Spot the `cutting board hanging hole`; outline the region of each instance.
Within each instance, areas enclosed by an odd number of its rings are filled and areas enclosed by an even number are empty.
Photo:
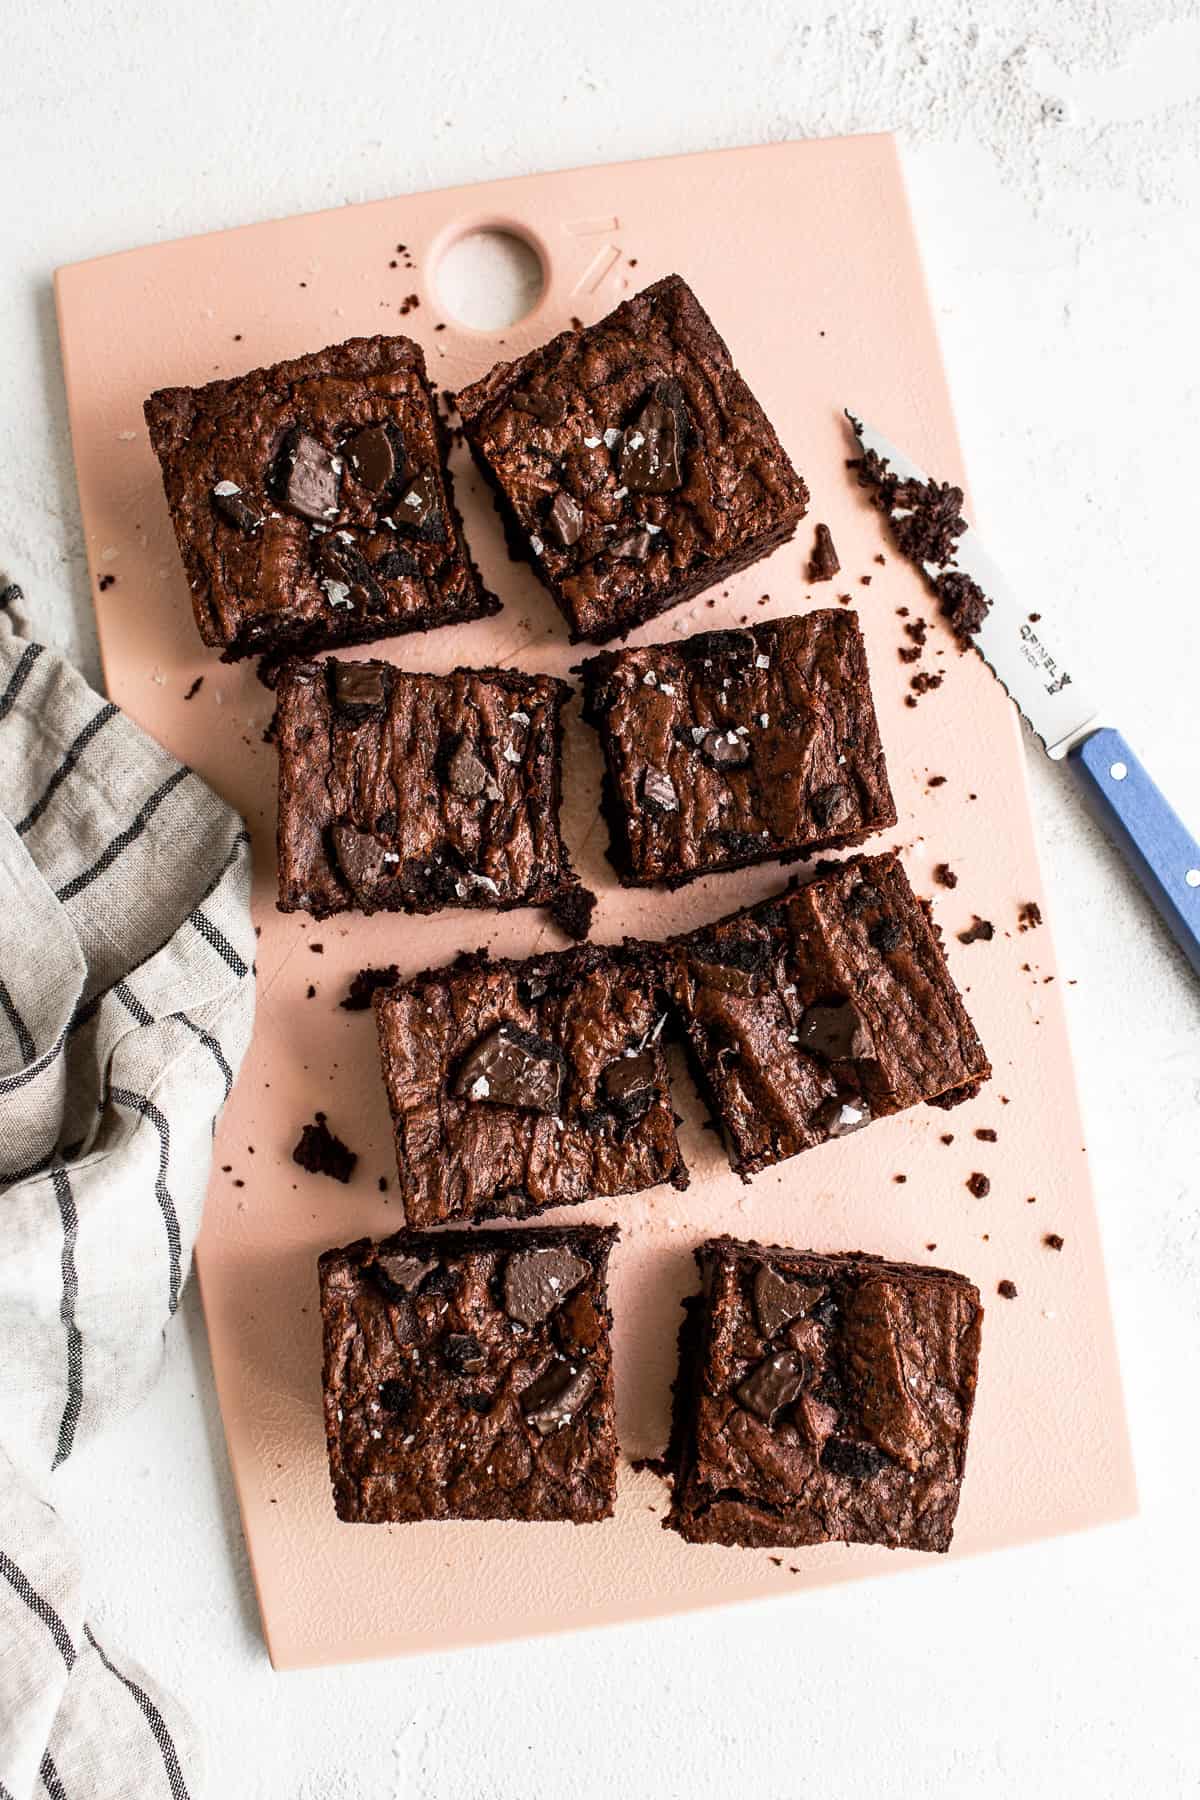
[[[451,320],[479,331],[495,331],[517,324],[535,309],[545,289],[546,279],[542,259],[531,241],[513,229],[486,228],[472,230],[453,240],[436,264],[433,274],[439,305]]]

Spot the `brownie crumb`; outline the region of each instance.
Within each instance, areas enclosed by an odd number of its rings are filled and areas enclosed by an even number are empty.
[[[1018,1295],[1018,1290],[1015,1284],[1011,1279],[1006,1278],[999,1281],[997,1288],[998,1294],[1007,1299],[1015,1299]]]
[[[948,889],[952,889],[957,886],[958,878],[948,863],[943,862],[934,867],[934,879],[942,886]]]
[[[1018,910],[1018,927],[1021,932],[1037,928],[1042,924],[1043,920],[1040,908],[1036,901],[1028,901],[1021,904]]]
[[[352,1011],[367,1010],[371,1007],[373,994],[379,989],[395,986],[399,982],[400,974],[397,964],[381,967],[366,967],[359,970],[352,979],[346,995],[339,1004],[342,1009]]]
[[[783,1559],[778,1556],[772,1555],[769,1559],[774,1566],[781,1568],[783,1567]]]
[[[920,671],[913,675],[910,681],[910,686],[916,694],[921,695],[941,687],[944,678],[941,673],[935,672]]]
[[[937,1244],[935,1240],[934,1242],[928,1242],[925,1247],[928,1252],[933,1252],[937,1250]]]
[[[310,1173],[326,1175],[343,1183],[348,1183],[358,1159],[356,1154],[339,1138],[329,1130],[324,1112],[316,1112],[314,1122],[303,1126],[300,1138],[292,1152],[293,1161]]]
[[[872,578],[869,574],[865,574],[860,577],[860,585],[871,585]]]
[[[309,984],[306,991],[306,997],[309,999],[316,997],[317,991],[315,985]]]
[[[927,785],[931,788],[936,788],[945,785],[947,779],[944,775],[937,774],[931,775],[927,778]]]
[[[977,1140],[985,1142],[994,1143],[997,1141],[997,1133],[995,1129],[991,1128],[982,1127],[976,1129],[974,1134]]]
[[[553,898],[548,909],[552,917],[566,935],[578,941],[584,941],[589,933],[592,915],[596,904],[596,895],[590,890],[582,886],[574,886],[562,890]]]
[[[978,630],[990,608],[990,602],[976,582],[964,573],[953,571],[946,571],[938,576],[934,584],[941,612],[964,647],[971,642],[974,632]]]
[[[398,309],[400,317],[405,316],[420,305],[420,298],[415,292],[404,297]]]
[[[898,651],[898,657],[904,664],[912,664],[919,660],[921,653],[920,647],[915,646],[901,647]]]
[[[1043,1242],[1046,1247],[1057,1252],[1061,1251],[1064,1246],[1064,1238],[1059,1234],[1051,1232],[1046,1234],[1043,1238]]]
[[[957,934],[959,942],[965,945],[978,941],[991,941],[994,936],[994,927],[991,922],[974,915],[972,923],[967,929]]]
[[[204,676],[200,675],[195,678],[185,693],[183,697],[185,701],[189,701],[193,699],[200,689],[203,684]]]
[[[893,1177],[894,1182],[897,1184],[905,1184],[907,1181],[907,1176],[903,1173],[896,1173]]]
[[[840,571],[841,566],[829,528],[825,523],[818,523],[815,528],[815,541],[809,564],[808,579],[813,583],[829,581]]]
[[[849,593],[839,593],[836,597],[839,602],[844,605],[850,605],[852,602],[852,595]]]
[[[389,1189],[389,1180],[387,1176],[382,1175],[378,1177],[378,1188],[381,1193],[386,1193]]]
[[[670,1478],[670,1472],[665,1456],[646,1456],[631,1459],[631,1468],[636,1472],[648,1471],[665,1480]]]
[[[324,947],[322,942],[313,942],[308,945],[311,952],[318,955],[323,954]]]
[[[948,1146],[954,1142],[954,1133],[943,1133],[940,1138],[941,1144]]]
[[[116,584],[116,576],[110,573],[107,573],[100,576],[98,580],[98,588],[100,592],[105,592]]]
[[[981,1172],[973,1172],[967,1180],[966,1185],[973,1196],[980,1199],[984,1198],[990,1193],[991,1185],[989,1178]]]

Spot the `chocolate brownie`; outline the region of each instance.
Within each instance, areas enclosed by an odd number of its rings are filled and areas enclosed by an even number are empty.
[[[625,885],[664,884],[675,887],[702,874],[850,843],[897,822],[871,696],[863,637],[852,613],[826,610],[667,643],[601,654],[584,662],[585,717],[600,732],[606,760],[605,803],[615,864]]]
[[[553,1206],[642,1190],[667,1181],[684,1188],[688,1175],[678,1146],[661,1039],[665,1013],[643,951],[586,947],[518,962],[489,961],[485,953],[473,953],[374,998],[383,1070],[394,1126],[400,1191],[409,1225],[424,1227],[449,1219],[528,1215]]]
[[[445,459],[445,446],[420,347],[406,337],[361,338],[204,387],[162,389],[145,401],[145,412],[203,640],[231,660],[254,654],[303,653],[471,619],[498,611],[499,601],[484,588],[464,542]]]
[[[822,1255],[718,1237],[696,1249],[703,1292],[685,1302],[671,1440],[665,1460],[674,1490],[666,1524],[690,1542],[744,1547],[795,1546],[840,1540],[942,1552],[949,1548],[964,1470],[983,1315],[978,1289],[955,1272],[886,1261],[860,1252]]]
[[[514,549],[529,560],[570,623],[572,638],[604,642],[726,578],[791,538],[809,497],[768,419],[732,363],[728,350],[687,283],[673,274],[626,301],[600,322],[582,331],[568,331],[516,361],[499,365],[456,397],[468,443],[495,496]]]
[[[686,1045],[703,1093],[724,1134],[732,1165],[744,1178],[774,1163],[922,1101],[968,1098],[991,1069],[945,963],[936,930],[894,854],[851,858],[761,903],[673,941],[664,950],[665,979],[682,1022]]]
[[[505,910],[524,905],[547,905],[576,936],[578,921],[586,931],[592,896],[580,887],[560,833],[561,709],[572,690],[557,679],[510,670],[458,670],[448,676],[408,673],[381,662],[292,661],[281,669],[274,731],[280,758],[278,835],[279,907],[324,917],[344,910],[430,912],[450,905]]]
[[[436,1519],[601,1520],[613,1513],[617,1460],[605,1271],[616,1227],[582,1226],[570,1229],[398,1234],[379,1243],[363,1240],[320,1257],[319,1270],[324,1346],[325,1423],[336,1512],[343,1521],[377,1523]]]

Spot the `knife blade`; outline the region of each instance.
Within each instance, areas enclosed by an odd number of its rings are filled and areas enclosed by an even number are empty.
[[[971,641],[1001,683],[1051,759],[1068,761],[1107,831],[1124,856],[1195,971],[1200,975],[1200,848],[1119,732],[1098,726],[1099,710],[1080,683],[1072,653],[1058,638],[1052,622],[1025,606],[971,525],[956,540],[954,561],[946,566],[971,577],[991,603],[983,622],[971,635]],[[847,408],[846,416],[863,452],[873,451],[901,479],[926,484],[931,477],[878,431]],[[938,566],[922,565],[931,579],[942,571]]]

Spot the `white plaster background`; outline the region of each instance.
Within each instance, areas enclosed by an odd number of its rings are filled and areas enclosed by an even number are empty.
[[[1200,419],[1200,14],[1170,0],[841,1],[721,0],[384,4],[213,0],[200,7],[6,0],[1,27],[0,554],[47,613],[47,631],[92,657],[89,607],[48,282],[54,265],[144,242],[408,190],[587,162],[797,136],[895,127],[900,136],[982,524],[1037,603],[1061,617],[1118,722],[1171,794],[1200,823],[1197,435]],[[210,1794],[221,1800],[533,1800],[553,1794],[699,1796],[1176,1796],[1200,1789],[1198,1520],[1200,993],[1057,772],[1031,756],[1033,790],[1080,1075],[1114,1294],[1143,1500],[1138,1523],[951,1568],[637,1629],[349,1670],[276,1677],[262,1651],[195,1293],[186,1301],[157,1394],[103,1450],[56,1478],[55,1497],[83,1538],[105,1637],[124,1644],[189,1699],[209,1738]]]

